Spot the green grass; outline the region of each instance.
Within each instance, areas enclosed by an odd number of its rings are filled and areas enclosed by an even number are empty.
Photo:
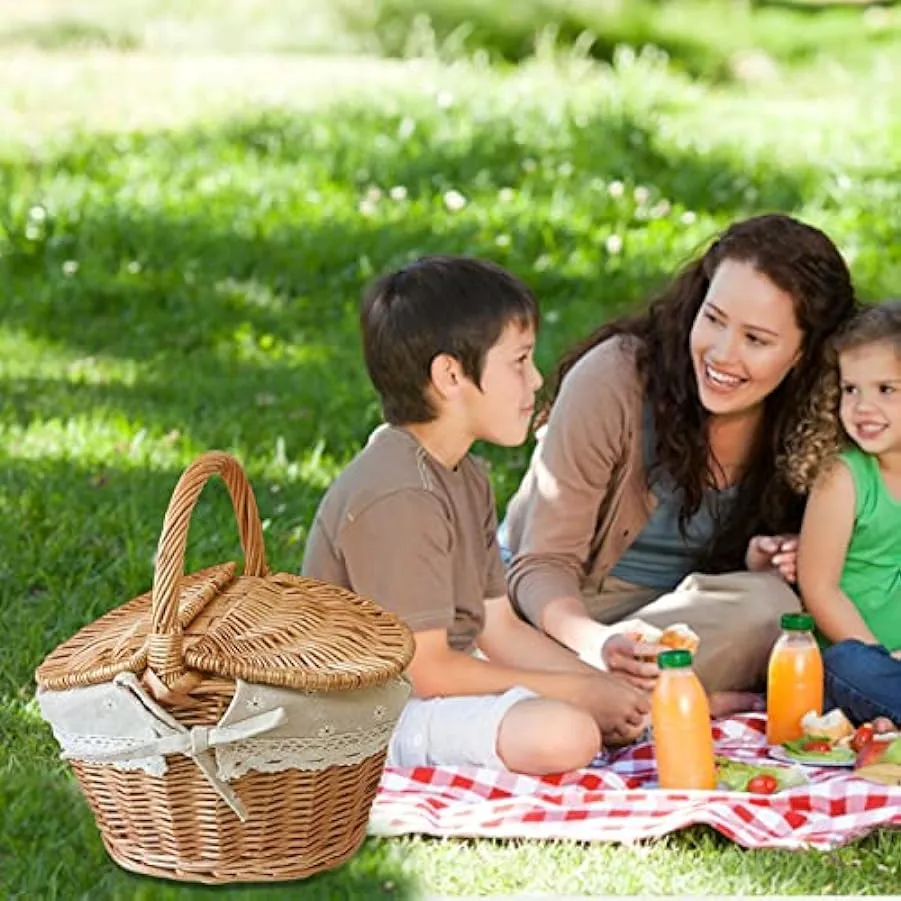
[[[769,63],[790,68],[822,62],[869,65],[874,54],[888,53],[901,34],[901,19],[895,10],[877,8],[866,12],[853,8],[820,12],[818,3],[757,3],[741,0],[520,0],[513,5],[486,0],[299,0],[289,4],[275,0],[237,0],[224,6],[214,0],[196,0],[188,7],[174,0],[34,0],[27,4],[0,0],[0,48],[33,48],[53,52],[92,49],[178,53],[199,46],[212,52],[361,53],[398,57],[428,53],[448,59],[478,53],[498,63],[518,63],[553,45],[578,46],[583,53],[601,61],[612,62],[619,45],[653,46],[665,52],[675,68],[691,76],[717,82],[742,79],[748,53],[763,54]]]
[[[311,517],[321,493],[379,419],[360,359],[355,312],[361,288],[375,271],[435,250],[487,255],[512,268],[537,290],[545,315],[538,360],[546,372],[563,347],[603,318],[636,302],[717,228],[737,216],[777,207],[825,227],[847,253],[863,296],[896,295],[901,281],[900,185],[901,121],[889,86],[901,68],[901,40],[879,47],[852,31],[838,60],[811,59],[791,49],[810,41],[808,30],[780,31],[789,73],[781,84],[697,81],[653,51],[618,50],[611,66],[562,49],[514,68],[460,55],[457,60],[301,59],[274,42],[300,15],[268,2],[241,44],[244,4],[215,21],[201,3],[189,17],[169,5],[123,4],[138,42],[34,42],[21,31],[0,59],[0,487],[0,745],[0,885],[8,898],[198,898],[213,893],[127,875],[108,862],[91,818],[33,705],[32,672],[45,654],[81,626],[148,587],[162,514],[181,469],[200,451],[216,446],[238,453],[252,478],[264,521],[271,563],[296,571]],[[891,893],[901,835],[880,832],[833,854],[746,852],[701,827],[631,849],[561,843],[371,840],[348,866],[302,885],[304,897],[402,897],[423,890],[453,894],[529,891],[686,894]],[[235,530],[224,491],[218,486],[203,494],[192,528],[188,565],[191,569],[235,556]],[[501,506],[514,488],[528,452],[486,448]],[[344,25],[321,18],[322,48],[357,49]],[[112,35],[118,8],[95,3],[79,20]],[[218,890],[215,897],[293,897],[301,888]],[[729,26],[708,22],[697,39],[731,47]],[[48,3],[31,6],[34,21],[73,35],[46,14]],[[175,51],[193,42],[213,50],[191,62]],[[824,14],[811,21],[822,34],[848,20]],[[467,199],[461,210],[447,208],[452,190]],[[776,35],[765,16],[754,27]]]

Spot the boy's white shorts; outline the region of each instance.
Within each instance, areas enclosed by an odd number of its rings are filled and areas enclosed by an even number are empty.
[[[515,687],[500,695],[457,696],[426,699],[413,698],[407,702],[396,726],[389,745],[387,765],[408,768],[424,766],[473,766],[497,769],[507,769],[497,753],[497,739],[501,722],[509,710],[521,701],[538,697],[536,693],[523,687]]]

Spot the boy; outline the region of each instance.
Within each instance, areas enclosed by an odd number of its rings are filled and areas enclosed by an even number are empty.
[[[506,598],[505,576],[497,543],[494,496],[488,478],[469,450],[476,439],[513,447],[525,441],[541,378],[532,361],[538,308],[529,290],[508,272],[486,261],[453,257],[423,258],[376,281],[364,295],[361,317],[365,361],[372,383],[381,397],[385,423],[329,489],[318,510],[306,548],[303,575],[345,586],[399,615],[415,633],[416,651],[409,669],[414,696],[404,710],[390,744],[388,762],[396,766],[443,765],[487,766],[538,775],[586,766],[600,751],[602,738],[622,742],[633,739],[643,730],[649,708],[648,695],[629,683],[582,663],[576,656],[516,617]],[[607,665],[616,665],[616,642],[612,642]]]

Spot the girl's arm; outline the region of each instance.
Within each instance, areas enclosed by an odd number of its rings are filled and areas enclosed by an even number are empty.
[[[515,614],[507,597],[487,598],[485,602],[485,625],[477,641],[478,648],[491,660],[505,665],[547,671],[592,673],[595,669],[581,661],[573,651],[557,642],[532,625],[523,621]]]
[[[817,479],[808,501],[802,526],[798,554],[798,581],[804,605],[814,618],[820,631],[832,642],[855,639],[871,645],[879,643],[864,621],[859,611],[840,586],[848,546],[851,539],[855,519],[856,495],[852,475],[844,463],[836,462]]]
[[[509,665],[539,670],[589,673],[606,668],[611,674],[621,676],[641,688],[651,690],[654,686],[658,672],[657,664],[644,662],[640,655],[654,655],[658,648],[654,645],[641,644],[591,620],[588,625],[604,631],[591,654],[580,654],[571,650],[568,644],[559,643],[532,625],[522,621],[514,612],[508,598],[504,596],[485,600],[486,616],[485,625],[477,645],[490,659]],[[578,645],[580,636],[575,634],[573,641]],[[593,660],[592,665],[582,660]]]

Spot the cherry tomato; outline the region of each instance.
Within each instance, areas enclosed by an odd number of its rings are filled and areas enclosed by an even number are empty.
[[[769,774],[761,774],[750,779],[747,785],[747,791],[752,793],[767,794],[771,794],[775,792],[778,787],[778,782],[775,777]]]
[[[801,747],[803,751],[813,753],[829,753],[832,749],[830,742],[827,740],[814,740],[816,739],[805,742]]]
[[[875,732],[873,724],[865,723],[856,730],[851,740],[851,749],[859,753],[865,745],[869,744],[873,739]]]

